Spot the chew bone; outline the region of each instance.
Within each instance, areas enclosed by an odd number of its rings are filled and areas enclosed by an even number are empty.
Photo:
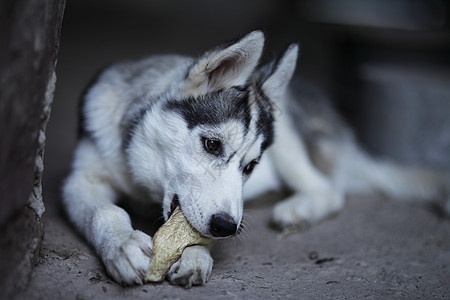
[[[203,236],[189,223],[179,207],[177,207],[172,214],[168,221],[161,226],[155,234],[153,238],[153,254],[150,261],[149,269],[145,277],[145,280],[151,282],[159,282],[163,280],[167,271],[173,263],[179,259],[184,249],[189,246],[196,245],[205,245],[210,243],[214,239]]]

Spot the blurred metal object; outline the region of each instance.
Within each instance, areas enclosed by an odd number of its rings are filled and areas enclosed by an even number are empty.
[[[361,65],[359,76],[362,80],[362,96],[360,105],[359,128],[364,143],[372,150],[379,154],[412,164],[425,164],[432,167],[441,168],[450,168],[450,70],[442,68],[424,65],[398,64],[393,63],[387,64],[368,63]]]
[[[448,24],[449,20],[448,3],[443,0],[382,0],[372,1],[350,0],[316,0],[312,1],[298,1],[298,9],[301,16],[305,19],[314,22],[384,28],[410,30],[436,29]]]

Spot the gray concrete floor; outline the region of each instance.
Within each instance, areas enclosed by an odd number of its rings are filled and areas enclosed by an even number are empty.
[[[239,236],[213,244],[212,253],[215,263],[210,281],[203,286],[195,287],[189,290],[165,283],[130,287],[121,287],[106,275],[104,268],[91,249],[59,213],[49,213],[44,218],[46,233],[41,253],[41,262],[34,270],[29,288],[24,292],[18,295],[18,299],[256,299],[450,299],[450,220],[438,217],[434,212],[424,207],[383,200],[378,197],[351,197],[340,214],[308,229],[283,234],[270,227],[271,203],[250,203],[245,212],[248,228]]]
[[[278,11],[266,4],[276,2],[262,1],[258,12],[251,10],[255,3],[247,4],[238,12],[231,4],[220,8],[222,13],[215,17],[207,12],[203,14],[178,16],[166,12],[174,9],[157,1],[163,13],[138,11],[117,5],[120,1],[105,1],[99,6],[81,0],[74,2],[68,1],[63,27],[58,69],[58,81],[51,119],[47,130],[46,165],[44,184],[44,197],[47,211],[44,215],[45,234],[39,262],[32,274],[29,288],[17,295],[17,299],[242,299],[274,298],[279,299],[450,299],[450,220],[441,217],[428,208],[386,200],[376,196],[351,196],[344,210],[336,216],[304,230],[290,232],[284,235],[270,227],[271,206],[281,195],[272,195],[269,200],[252,202],[246,207],[245,216],[248,228],[237,237],[212,244],[212,253],[215,263],[210,281],[206,285],[188,290],[166,283],[122,288],[106,275],[104,268],[91,249],[69,224],[60,208],[60,185],[70,165],[71,155],[76,139],[77,101],[81,92],[96,70],[109,62],[157,53],[170,53],[197,54],[216,43],[259,27],[270,31],[269,53],[280,50],[279,46],[300,38],[303,43],[301,70],[316,70],[319,65],[326,71],[327,59],[315,60],[311,53],[316,55],[325,49],[324,36],[313,32],[305,39],[282,29],[290,24],[288,18],[272,18]],[[312,36],[317,39],[316,43],[306,43]],[[192,9],[185,4],[182,9],[190,13]],[[135,5],[141,1],[129,1]]]

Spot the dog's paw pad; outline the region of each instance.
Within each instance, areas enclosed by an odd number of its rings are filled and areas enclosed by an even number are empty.
[[[143,284],[145,275],[148,268],[152,251],[152,238],[140,231],[135,230],[118,246],[110,249],[104,259],[104,263],[109,274],[118,282],[126,285],[139,284]]]
[[[179,260],[172,265],[168,271],[167,278],[170,283],[188,288],[194,285],[201,285],[207,282],[211,274],[213,264],[213,260],[205,247],[201,246],[192,246],[184,249],[183,253]]]

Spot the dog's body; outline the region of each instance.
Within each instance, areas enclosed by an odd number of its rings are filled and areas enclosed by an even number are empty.
[[[123,284],[142,283],[151,256],[152,240],[149,236],[132,228],[128,214],[115,204],[121,194],[135,201],[153,201],[162,203],[163,215],[166,220],[178,204],[190,223],[202,234],[218,238],[234,235],[241,224],[243,207],[243,184],[249,179],[245,192],[250,198],[269,190],[288,186],[293,192],[292,196],[275,207],[274,220],[283,227],[303,221],[316,222],[343,207],[345,192],[380,189],[393,196],[437,199],[445,184],[435,173],[420,171],[411,173],[389,164],[376,162],[361,151],[353,140],[351,132],[316,91],[300,87],[300,93],[286,88],[294,72],[298,49],[292,44],[276,62],[256,68],[263,49],[264,37],[260,31],[254,31],[231,45],[210,51],[198,59],[176,56],[159,56],[136,62],[119,64],[106,69],[85,95],[81,109],[81,137],[77,147],[72,171],[64,185],[63,194],[65,208],[72,221],[99,253],[109,274]],[[166,277],[173,283],[188,286],[202,284],[210,277],[212,260],[207,249],[201,245],[185,248],[181,258],[170,269]],[[254,167],[259,163],[256,173],[250,177]],[[450,212],[448,200],[445,208]]]

